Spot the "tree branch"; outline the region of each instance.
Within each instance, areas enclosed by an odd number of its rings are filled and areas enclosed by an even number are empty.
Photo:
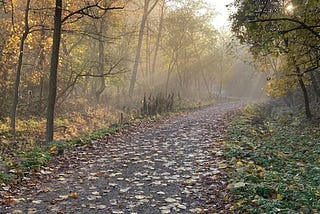
[[[83,74],[78,74],[77,77],[105,77],[107,76],[119,74],[120,72],[116,73],[112,73],[113,70],[120,64],[123,59],[122,57],[121,59],[120,59],[113,65],[112,65],[106,73],[98,74],[89,74],[91,73]],[[121,73],[125,73],[126,72],[121,72]]]
[[[97,3],[92,5],[88,5],[85,7],[78,10],[74,11],[70,13],[62,19],[62,23],[63,23],[71,17],[78,14],[78,15],[82,15],[89,16],[91,18],[98,19],[102,17],[105,13],[104,12],[101,16],[93,15],[87,12],[86,11],[92,8],[97,8],[106,12],[106,11],[111,10],[123,9],[125,7],[103,7],[98,4],[99,2]]]
[[[249,21],[251,23],[266,22],[270,22],[274,21],[277,22],[286,21],[293,22],[299,24],[301,25],[299,26],[309,31],[315,36],[319,39],[320,39],[320,33],[316,32],[313,28],[320,27],[318,26],[310,26],[303,22],[299,20],[298,20],[291,18],[283,17],[281,18],[277,18],[261,19],[257,19]]]

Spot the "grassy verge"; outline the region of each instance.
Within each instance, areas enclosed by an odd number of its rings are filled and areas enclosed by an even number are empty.
[[[271,119],[263,107],[255,106],[251,106],[246,109],[233,123],[228,131],[228,135],[225,154],[232,168],[228,188],[235,194],[234,203],[232,209],[240,211],[243,213],[320,213],[320,132],[319,123],[313,123],[306,121],[301,117],[293,117],[285,116]]]

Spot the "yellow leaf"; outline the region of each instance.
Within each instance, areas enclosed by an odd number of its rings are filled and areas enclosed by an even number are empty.
[[[287,187],[291,190],[294,190],[296,187],[294,185],[290,185]]]
[[[195,181],[190,179],[188,179],[183,182],[185,185],[190,185],[195,183]]]
[[[68,195],[69,198],[77,199],[78,197],[78,193],[74,192],[70,193]]]
[[[14,165],[13,161],[11,160],[10,160],[6,162],[6,165],[9,166],[9,167]]]
[[[278,193],[277,196],[277,200],[282,200],[283,199],[282,195]]]
[[[232,157],[231,162],[236,162],[237,159],[234,157]]]
[[[241,206],[243,204],[243,200],[242,199],[240,200],[236,203],[237,206]]]
[[[218,167],[221,169],[227,168],[229,166],[225,163],[219,163]]]
[[[263,178],[265,176],[265,172],[261,171],[263,172],[261,172],[257,175],[261,178]]]
[[[249,161],[248,164],[250,166],[254,166],[254,164],[255,166],[254,161]]]
[[[239,167],[243,167],[244,166],[242,162],[240,161],[239,161],[235,164]]]
[[[279,157],[283,158],[287,156],[282,152],[278,152]]]
[[[320,192],[316,192],[315,195],[316,197],[320,197]]]
[[[260,166],[257,166],[257,170],[262,170],[264,169]]]
[[[57,150],[57,146],[55,145],[51,147],[50,150],[50,154],[54,154],[56,151]]]

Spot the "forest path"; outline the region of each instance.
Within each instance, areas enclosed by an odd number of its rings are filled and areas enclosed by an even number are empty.
[[[138,124],[110,136],[104,140],[94,141],[90,147],[78,149],[61,155],[53,165],[42,170],[38,175],[38,179],[27,180],[23,186],[10,194],[11,203],[0,206],[0,213],[112,213],[116,214],[127,213],[149,214],[172,213],[229,213],[230,205],[225,201],[227,180],[225,172],[226,164],[222,154],[222,146],[221,142],[231,116],[243,105],[239,102],[226,102],[203,108],[179,115],[164,118],[154,121]]]

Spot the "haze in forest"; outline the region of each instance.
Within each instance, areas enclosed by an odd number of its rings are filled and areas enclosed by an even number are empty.
[[[11,120],[11,128],[15,129],[16,119],[28,120],[33,117],[42,122],[47,116],[47,128],[53,133],[53,118],[75,118],[74,115],[96,113],[100,111],[113,112],[114,118],[105,118],[105,122],[120,120],[120,115],[135,116],[147,110],[146,101],[151,105],[164,105],[156,108],[155,113],[160,109],[175,105],[192,105],[192,103],[209,102],[224,98],[256,99],[264,97],[263,86],[265,82],[265,75],[260,73],[250,64],[252,60],[248,50],[232,37],[230,32],[215,28],[212,21],[219,22],[227,16],[226,11],[221,10],[221,1],[216,9],[212,7],[212,3],[193,0],[170,2],[161,0],[131,1],[116,0],[112,1],[91,0],[83,1],[63,1],[62,11],[53,10],[55,2],[24,0],[10,4],[4,0],[1,5],[0,24],[5,27],[1,33],[0,84],[2,94],[0,102],[1,120]],[[61,21],[55,20],[53,27],[54,14],[58,18],[61,11]],[[56,51],[52,51],[52,46],[60,49]],[[59,24],[61,25],[61,32],[57,31]]]

